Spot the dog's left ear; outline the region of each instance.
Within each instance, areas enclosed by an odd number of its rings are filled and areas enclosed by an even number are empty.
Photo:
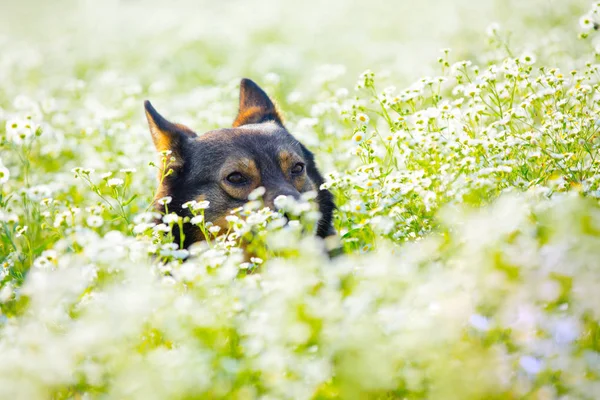
[[[243,78],[240,84],[239,112],[233,124],[234,127],[249,124],[255,124],[264,122],[273,121],[283,126],[282,119],[275,105],[264,91],[254,82],[251,79]]]
[[[183,165],[182,150],[188,140],[197,136],[191,129],[183,125],[169,122],[157,112],[149,101],[144,102],[146,116],[154,144],[156,148],[159,152],[170,150],[176,159],[174,167]]]

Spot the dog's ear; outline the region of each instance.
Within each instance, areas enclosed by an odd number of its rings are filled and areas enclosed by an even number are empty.
[[[177,161],[172,166],[178,166],[183,165],[182,150],[188,140],[197,136],[191,129],[183,125],[169,122],[156,111],[150,102],[146,100],[144,103],[145,111],[154,145],[159,152],[170,150]]]
[[[260,123],[269,121],[273,121],[283,126],[282,119],[274,104],[268,96],[256,83],[249,79],[245,78],[241,80],[240,87],[239,110],[238,114],[233,124],[234,128],[243,125]]]

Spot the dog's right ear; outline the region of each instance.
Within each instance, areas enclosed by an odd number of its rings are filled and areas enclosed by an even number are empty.
[[[249,79],[245,78],[241,80],[240,86],[239,109],[238,114],[233,124],[233,127],[238,127],[243,125],[260,123],[264,122],[271,121],[283,126],[283,120],[277,108],[273,102],[264,91],[256,83]]]
[[[172,166],[179,166],[183,165],[182,150],[188,140],[197,136],[191,129],[183,125],[169,122],[156,111],[150,102],[146,100],[144,103],[145,111],[153,141],[156,148],[159,152],[170,150],[175,158],[175,162]]]

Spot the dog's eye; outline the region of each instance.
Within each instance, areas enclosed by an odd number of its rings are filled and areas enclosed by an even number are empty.
[[[293,175],[294,174],[300,174],[304,171],[305,165],[305,164],[300,162],[295,164],[291,171]]]
[[[233,172],[226,177],[227,181],[233,184],[242,184],[246,182],[247,180],[245,176],[238,172]]]

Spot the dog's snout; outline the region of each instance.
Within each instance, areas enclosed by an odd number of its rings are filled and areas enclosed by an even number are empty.
[[[273,210],[278,210],[276,199],[281,196],[290,197],[295,200],[299,200],[301,196],[297,190],[293,188],[283,187],[285,188],[280,188],[271,191],[267,190],[264,197],[265,206],[269,207]]]

